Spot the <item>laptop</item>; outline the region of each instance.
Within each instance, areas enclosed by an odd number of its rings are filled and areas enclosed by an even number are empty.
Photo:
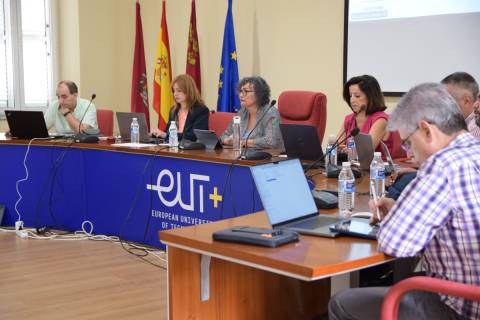
[[[139,125],[140,142],[147,143],[155,143],[160,142],[159,139],[153,138],[150,135],[148,131],[148,127],[146,122],[145,113],[125,112],[116,112],[118,127],[123,141],[130,141],[130,132],[131,128],[130,128],[133,118],[137,118]],[[160,140],[163,141],[163,139]]]
[[[330,230],[329,226],[343,220],[337,216],[319,214],[300,162],[297,158],[274,163],[261,164],[250,168],[256,187],[272,228],[284,228],[304,234],[326,237],[337,237],[338,233]]]
[[[5,114],[10,130],[11,136],[17,138],[22,139],[45,138],[49,138],[49,133],[47,129],[43,113],[42,111],[31,111],[9,110],[4,110]]]
[[[205,146],[205,148],[209,150],[213,150],[218,148],[222,148],[222,145],[216,135],[214,131],[210,130],[194,129],[194,133],[197,139],[197,142],[203,143]]]
[[[318,136],[316,127],[307,125],[293,124],[280,124],[280,128],[286,153],[289,158],[298,158],[304,160],[316,160],[323,157],[323,151]]]
[[[372,138],[370,134],[358,133],[354,138],[359,163],[359,167],[363,170],[369,170],[372,161],[374,156],[374,151]]]

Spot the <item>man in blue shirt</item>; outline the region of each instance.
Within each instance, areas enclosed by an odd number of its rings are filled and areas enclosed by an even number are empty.
[[[84,99],[78,97],[78,87],[74,82],[65,80],[58,83],[56,91],[57,100],[52,103],[44,115],[46,124],[48,129],[55,127],[56,132],[61,133],[70,133],[72,132],[79,133],[79,126],[81,121],[81,125],[80,132],[88,128],[98,128],[95,104],[88,100]]]
[[[401,100],[390,118],[390,128],[398,130],[401,137],[403,147],[411,151],[417,162],[421,164],[417,176],[405,189],[396,202],[392,199],[381,198],[376,205],[371,201],[370,205],[372,210],[379,208],[382,214],[382,219],[378,236],[378,247],[381,252],[397,257],[408,257],[421,256],[422,268],[429,276],[467,284],[480,285],[480,228],[480,142],[469,133],[464,118],[455,101],[441,84],[427,83],[412,88]],[[399,306],[399,319],[480,319],[480,303],[455,297],[420,291],[413,291],[406,295]],[[329,306],[329,319],[379,319],[382,301],[389,288],[385,287],[350,289],[342,292],[331,298]]]

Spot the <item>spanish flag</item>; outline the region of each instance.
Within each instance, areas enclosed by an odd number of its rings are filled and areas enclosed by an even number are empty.
[[[171,90],[171,65],[168,33],[166,17],[166,11],[165,0],[162,0],[162,11],[161,26],[158,38],[157,47],[157,51],[155,61],[154,81],[153,88],[153,108],[159,114],[158,125],[159,129],[164,130],[168,121],[170,109],[174,102],[173,98],[173,94]]]

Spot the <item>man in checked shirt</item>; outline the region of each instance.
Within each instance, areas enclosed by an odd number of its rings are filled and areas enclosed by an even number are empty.
[[[372,211],[376,211],[376,206],[380,209],[382,219],[378,236],[378,247],[381,252],[397,257],[412,257],[418,255],[422,257],[422,268],[429,276],[469,284],[480,285],[480,142],[469,133],[463,116],[455,101],[441,84],[427,83],[412,88],[401,100],[389,120],[390,127],[399,131],[404,148],[411,151],[417,161],[421,164],[416,178],[404,190],[397,201],[382,197],[376,205],[371,200],[370,205]],[[459,298],[420,291],[412,291],[405,296],[400,304],[399,319],[480,319],[480,303]],[[389,288],[385,287],[347,289],[332,297],[329,306],[329,319],[379,319],[382,300]]]

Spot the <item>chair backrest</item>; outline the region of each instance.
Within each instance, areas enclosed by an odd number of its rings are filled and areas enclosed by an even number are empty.
[[[114,114],[112,110],[106,109],[97,109],[97,121],[99,129],[101,134],[105,136],[112,136],[113,134],[113,130]]]
[[[325,131],[327,115],[327,98],[323,93],[306,91],[283,91],[278,98],[278,109],[281,117],[282,123],[289,124],[296,124],[311,125],[316,127],[320,143],[322,143]]]
[[[235,113],[225,112],[220,112],[212,111],[210,114],[208,123],[209,129],[209,130],[213,130],[218,138],[220,138],[220,137],[226,129],[232,120],[235,115]]]
[[[423,276],[417,276],[408,278],[399,282],[389,289],[389,290],[383,301],[381,311],[381,320],[392,320],[397,319],[400,302],[403,296],[409,291],[415,290],[431,292],[460,297],[470,300],[480,301],[480,287],[478,286],[459,283],[452,281]]]
[[[393,131],[389,134],[391,134],[393,143],[391,153],[391,155],[393,159],[406,158],[407,156],[406,152],[401,148],[401,139],[399,134],[398,131]]]

